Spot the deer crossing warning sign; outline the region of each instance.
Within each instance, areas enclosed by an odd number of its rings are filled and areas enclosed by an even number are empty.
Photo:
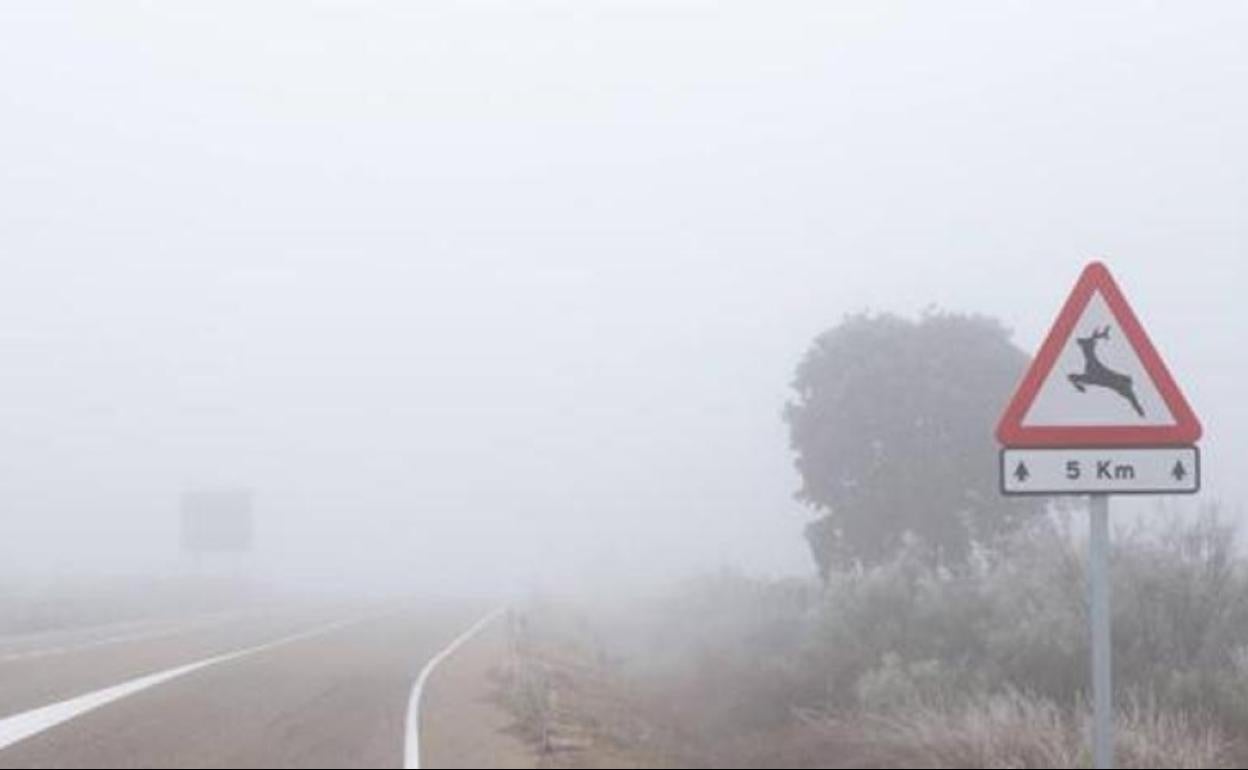
[[[1200,484],[1200,455],[1194,444],[1202,436],[1200,423],[1105,265],[1095,262],[1085,269],[998,424],[1001,490],[1006,495],[1089,494],[1088,584],[1093,706],[1092,752],[1096,768],[1114,767],[1112,660],[1109,567],[1109,501],[1112,494],[1170,494],[1198,492]]]
[[[1002,446],[1001,487],[1004,494],[1194,493],[1200,486],[1200,457],[1194,446],[1202,434],[1200,423],[1106,266],[1093,262],[1084,271],[1000,421],[996,434]]]

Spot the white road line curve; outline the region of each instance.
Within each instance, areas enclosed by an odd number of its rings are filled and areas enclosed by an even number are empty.
[[[409,699],[406,723],[406,732],[404,752],[404,770],[421,770],[420,747],[420,705],[425,685],[436,667],[456,652],[461,646],[469,641],[486,626],[504,612],[504,608],[498,608],[486,615],[455,639],[451,643],[428,662],[421,671],[413,687]]]

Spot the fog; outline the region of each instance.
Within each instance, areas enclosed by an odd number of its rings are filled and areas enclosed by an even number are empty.
[[[190,486],[247,485],[256,491],[256,544],[243,569],[294,585],[423,586],[501,591],[585,581],[655,581],[727,566],[768,575],[812,575],[782,411],[795,365],[815,335],[851,312],[945,309],[1000,317],[1033,352],[1084,262],[1106,259],[1205,424],[1205,493],[1238,511],[1248,491],[1239,460],[1248,450],[1243,334],[1248,325],[1248,48],[1242,45],[1243,3],[892,3],[578,2],[6,3],[0,16],[0,572],[80,576],[179,571],[178,496]]]

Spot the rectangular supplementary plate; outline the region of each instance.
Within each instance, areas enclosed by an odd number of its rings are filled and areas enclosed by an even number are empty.
[[[1192,446],[1173,447],[1091,448],[1007,448],[1001,451],[1001,491],[1007,495],[1161,494],[1193,494],[1200,490],[1201,475],[1199,450]]]

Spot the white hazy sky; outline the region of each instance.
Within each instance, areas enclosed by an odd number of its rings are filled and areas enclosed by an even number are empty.
[[[1207,489],[1236,506],[1248,495],[1244,336],[1248,323],[1248,5],[1238,2],[517,2],[36,2],[0,5],[0,559],[59,564],[172,558],[178,493],[184,485],[230,481],[258,487],[262,550],[276,564],[405,574],[430,565],[449,580],[494,565],[500,578],[582,567],[644,575],[730,563],[770,572],[808,572],[785,429],[778,418],[793,367],[813,335],[852,310],[916,312],[929,305],[992,314],[1016,329],[1019,345],[1033,350],[1085,261],[1106,259],[1207,425]]]

